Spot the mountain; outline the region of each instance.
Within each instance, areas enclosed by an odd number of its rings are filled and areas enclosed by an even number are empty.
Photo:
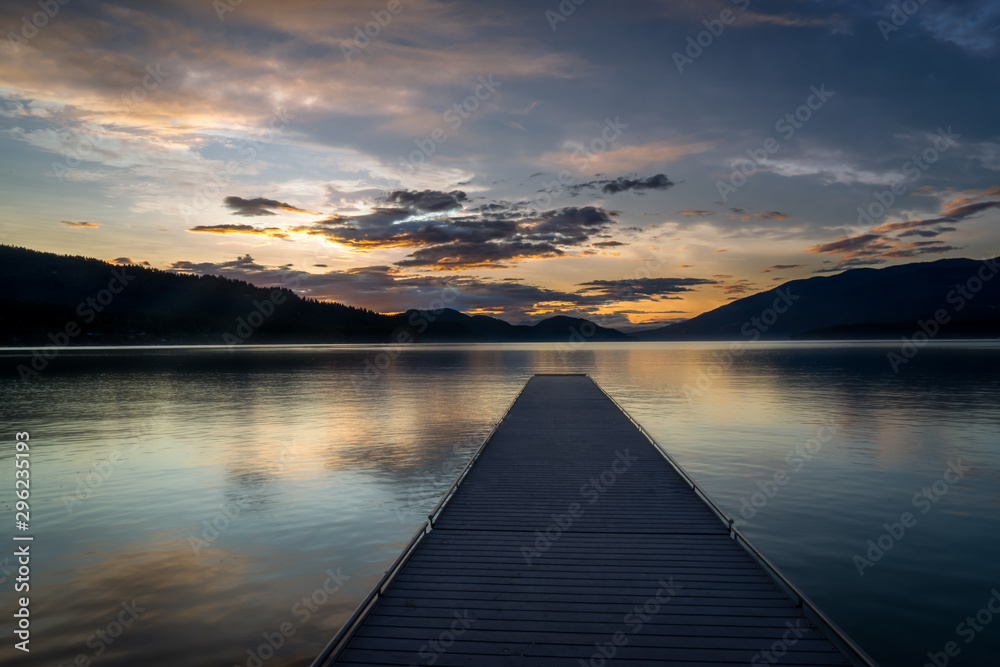
[[[424,342],[574,342],[578,341],[599,342],[615,342],[635,340],[635,338],[614,329],[601,327],[584,319],[561,316],[550,317],[532,325],[514,325],[500,319],[481,315],[471,316],[449,308],[437,311],[410,310],[404,313],[391,316],[401,330],[417,332]]]
[[[1000,258],[990,260],[950,259],[901,265],[878,269],[860,268],[829,276],[821,276],[787,282],[776,288],[737,300],[681,323],[632,333],[641,340],[731,340],[853,338],[858,339],[912,336],[923,321],[925,331],[936,331],[932,335],[971,337],[995,337],[1000,335]]]
[[[575,341],[582,331],[586,340],[632,340],[624,334],[579,319],[552,317],[533,326],[515,326],[494,317],[466,315],[454,310],[417,311],[388,315],[335,303],[304,299],[285,287],[259,287],[243,281],[208,275],[178,274],[136,265],[120,266],[92,258],[58,255],[0,244],[0,283],[5,287],[0,299],[0,345],[135,344],[193,343],[202,344],[285,343],[476,341]]]

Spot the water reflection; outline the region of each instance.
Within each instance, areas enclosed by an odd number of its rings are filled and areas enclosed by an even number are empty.
[[[951,640],[955,622],[979,608],[1000,574],[1000,427],[1000,352],[995,345],[929,345],[897,375],[885,361],[886,346],[749,345],[729,362],[725,344],[601,344],[564,352],[553,345],[432,346],[407,348],[374,376],[364,374],[380,348],[324,348],[67,351],[33,384],[0,386],[2,422],[32,433],[33,515],[37,549],[33,565],[32,610],[38,620],[31,662],[7,645],[0,646],[0,662],[5,664],[70,663],[97,628],[107,625],[132,598],[147,609],[100,658],[100,665],[246,664],[247,652],[291,615],[296,602],[316,589],[337,566],[350,578],[282,647],[268,665],[306,664],[336,630],[447,486],[529,376],[536,372],[589,372],[676,456],[731,515],[779,469],[789,479],[747,523],[746,532],[884,664],[918,663],[923,654]],[[877,566],[860,578],[850,559],[890,521],[912,507],[912,497],[960,456],[974,467]],[[798,468],[788,457],[830,423],[834,434]],[[1000,648],[985,635],[962,653],[968,665]],[[10,578],[0,586],[0,608],[12,608],[15,595]],[[0,370],[7,373],[19,360],[4,350]],[[103,461],[112,461],[109,475],[92,476]],[[4,485],[0,498],[7,509],[14,498]],[[0,466],[8,466],[11,452],[0,448]],[[85,498],[66,504],[82,487]]]

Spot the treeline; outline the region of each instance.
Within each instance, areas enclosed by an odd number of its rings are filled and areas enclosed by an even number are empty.
[[[13,246],[0,246],[0,280],[5,287],[0,298],[0,345],[12,346],[146,344],[340,343],[566,341],[612,341],[632,339],[618,331],[600,327],[585,320],[559,316],[546,319],[533,326],[515,326],[496,318],[466,315],[454,310],[416,311],[387,315],[362,308],[304,298],[285,287],[258,287],[247,282],[218,276],[179,274],[137,265],[120,266],[92,258],[51,254]]]

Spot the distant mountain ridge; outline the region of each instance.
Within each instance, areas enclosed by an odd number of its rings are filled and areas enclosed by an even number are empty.
[[[370,310],[305,298],[284,287],[259,287],[243,281],[208,275],[178,274],[135,265],[119,266],[92,258],[66,256],[0,245],[0,279],[5,289],[0,298],[0,345],[153,344],[479,342],[622,342],[638,340],[768,340],[847,338],[894,338],[912,335],[922,323],[936,335],[958,337],[1000,337],[1000,260],[948,259],[873,269],[854,269],[835,275],[798,280],[737,300],[678,324],[626,333],[582,319],[558,315],[531,325],[511,323],[486,315],[468,315],[452,309],[381,314]]]
[[[514,325],[500,319],[482,315],[471,316],[449,308],[438,311],[410,310],[392,317],[403,327],[404,323],[413,326],[416,322],[416,330],[420,334],[422,322],[434,323],[438,326],[431,336],[424,336],[424,340],[463,340],[474,339],[492,342],[533,342],[590,341],[609,342],[637,340],[631,336],[614,329],[602,327],[585,319],[559,315],[544,319],[533,325]]]
[[[145,344],[337,343],[452,342],[612,341],[635,340],[628,335],[580,319],[556,316],[529,326],[516,326],[499,319],[480,315],[470,316],[451,309],[436,311],[409,311],[391,316],[370,310],[304,298],[285,287],[259,287],[243,281],[216,276],[173,273],[135,265],[120,266],[92,258],[58,255],[0,244],[0,280],[5,289],[0,297],[0,345]]]
[[[894,338],[913,334],[920,323],[940,318],[938,336],[997,337],[1000,333],[1000,258],[986,260],[950,259],[900,265],[877,269],[867,268],[852,269],[832,276],[819,276],[787,282],[776,288],[739,299],[681,323],[632,333],[641,340],[727,340],[849,338]]]

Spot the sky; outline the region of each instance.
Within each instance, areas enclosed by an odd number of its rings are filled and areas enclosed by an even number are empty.
[[[678,321],[789,280],[915,261],[1000,256],[1000,3],[980,1],[831,2],[736,0],[479,2],[427,0],[165,0],[158,3],[0,0],[0,243],[191,273],[207,273],[293,288],[304,296],[388,312],[446,306],[521,323],[564,312],[623,327]]]

